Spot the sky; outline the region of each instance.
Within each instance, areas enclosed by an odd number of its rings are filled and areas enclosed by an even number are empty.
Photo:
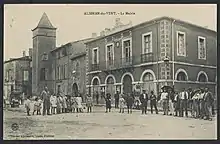
[[[59,46],[67,43],[73,41],[91,37],[92,33],[99,33],[106,28],[110,28],[114,26],[115,18],[120,18],[123,23],[127,23],[131,20],[133,25],[150,20],[157,17],[164,16],[168,16],[202,26],[206,26],[210,29],[215,30],[217,29],[217,6],[213,4],[205,5],[206,4],[195,5],[197,4],[185,5],[168,5],[156,4],[152,5],[148,4],[130,5],[124,4],[116,5],[106,5],[83,4],[73,5],[68,4],[58,5],[44,5],[24,4],[26,5],[18,4],[10,4],[4,5],[4,60],[8,60],[10,58],[14,58],[22,56],[22,51],[27,51],[26,54],[28,54],[28,49],[33,47],[32,38],[32,31],[37,25],[43,13],[45,12],[49,18],[53,26],[57,28],[57,36],[56,45]],[[84,15],[85,12],[98,12],[132,12],[136,15],[116,15],[118,16],[108,15],[103,16],[101,15],[94,16],[88,15]]]

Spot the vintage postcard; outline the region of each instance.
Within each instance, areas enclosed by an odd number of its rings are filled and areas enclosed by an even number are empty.
[[[98,5],[87,4],[37,5],[33,4],[21,5],[4,5],[4,78],[3,101],[3,140],[66,139],[70,140],[81,139],[140,139],[149,140],[154,139],[158,140],[165,139],[217,139],[217,30],[217,5],[194,4],[190,5],[134,4],[130,5],[126,4]]]

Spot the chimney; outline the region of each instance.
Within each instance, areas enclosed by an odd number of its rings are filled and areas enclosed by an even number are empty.
[[[120,18],[116,18],[115,21],[115,25],[118,26],[119,26],[121,22],[120,23]]]
[[[26,52],[24,50],[23,52],[23,57],[27,56],[26,55]]]
[[[33,49],[31,48],[29,48],[29,57],[32,58],[33,53]]]
[[[97,37],[97,33],[92,33],[92,38],[96,38]]]
[[[105,36],[105,31],[101,31],[100,34],[100,36]]]

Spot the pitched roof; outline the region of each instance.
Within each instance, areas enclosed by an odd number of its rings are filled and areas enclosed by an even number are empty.
[[[32,59],[28,56],[24,56],[26,57],[13,58],[9,59],[11,60],[4,61],[4,64],[14,61],[32,61]]]
[[[78,40],[67,43],[59,47],[55,47],[57,48],[51,50],[51,52],[57,51],[58,50],[66,46],[70,46],[77,43],[84,43],[94,38],[86,38],[84,39]],[[84,49],[83,51],[85,51]],[[80,50],[80,52],[81,52],[81,51]]]
[[[212,29],[207,28],[194,24],[190,22],[185,21],[171,17],[166,16],[162,16],[160,17],[159,17],[152,19],[148,21],[143,22],[133,26],[128,27],[128,28],[126,27],[125,29],[119,30],[115,32],[102,36],[99,36],[94,39],[93,39],[89,41],[85,42],[86,44],[94,41],[97,40],[107,37],[111,35],[113,35],[120,32],[134,28],[138,27],[142,25],[153,23],[156,23],[154,22],[159,21],[163,19],[167,19],[178,22],[179,23],[186,25],[188,25],[199,28],[206,31],[216,34],[218,33],[214,30],[210,30]]]
[[[49,19],[46,13],[44,12],[36,28],[34,29],[39,28],[47,28],[56,29],[52,24]]]

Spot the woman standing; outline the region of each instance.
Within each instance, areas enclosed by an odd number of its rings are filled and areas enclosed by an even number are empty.
[[[93,100],[91,96],[92,95],[87,94],[86,99],[87,113],[91,112],[90,113],[92,112],[92,100]]]
[[[120,109],[119,113],[124,113],[125,105],[126,107],[125,103],[125,99],[124,99],[122,94],[120,94],[119,103],[119,109]]]
[[[105,100],[106,102],[106,114],[108,111],[111,112],[111,95],[112,94],[108,93],[107,92]]]
[[[62,97],[58,95],[57,96],[57,114],[60,114],[62,109]]]
[[[65,113],[67,112],[67,98],[64,94],[62,98],[63,98],[63,104],[62,102],[63,106],[62,104],[63,109],[62,112]]]
[[[132,113],[132,108],[134,100],[133,96],[129,93],[128,92],[127,101],[127,105],[128,113]]]
[[[78,95],[76,98],[76,106],[77,112],[83,112],[82,109],[83,108],[82,103],[82,99],[81,95]]]
[[[56,110],[57,106],[57,98],[54,93],[50,98],[51,108],[51,114],[55,114],[55,111],[58,111]]]
[[[194,118],[198,118],[199,116],[199,109],[198,111],[199,107],[198,105],[199,101],[199,96],[201,93],[201,91],[199,91],[195,93],[192,98],[192,117]]]

